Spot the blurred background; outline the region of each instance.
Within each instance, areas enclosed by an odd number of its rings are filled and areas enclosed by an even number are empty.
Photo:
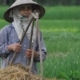
[[[33,0],[41,4],[50,6],[59,5],[80,5],[80,0],[49,0],[51,1],[47,0]],[[0,0],[0,4],[8,5],[12,4],[15,0]]]
[[[40,26],[41,32],[42,30],[44,40],[46,45],[48,54],[47,55],[46,61],[44,61],[44,77],[52,78],[52,80],[55,78],[57,79],[55,80],[80,80],[80,0],[33,0],[35,1],[42,5],[43,5],[46,10],[46,12],[43,18],[39,20]],[[10,24],[4,20],[3,15],[4,13],[15,0],[0,0],[0,29],[2,29],[5,25]],[[38,66],[39,68],[39,63]]]

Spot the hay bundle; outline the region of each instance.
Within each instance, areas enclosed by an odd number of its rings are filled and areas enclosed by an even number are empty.
[[[40,80],[40,77],[37,76],[32,74],[29,74],[29,67],[25,67],[19,64],[17,65],[15,65],[9,66],[4,69],[0,70],[0,80]]]

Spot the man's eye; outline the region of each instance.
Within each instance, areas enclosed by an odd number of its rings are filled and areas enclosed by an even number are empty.
[[[25,10],[25,8],[23,7],[21,7],[20,10]]]
[[[28,7],[28,9],[31,9],[31,7]]]

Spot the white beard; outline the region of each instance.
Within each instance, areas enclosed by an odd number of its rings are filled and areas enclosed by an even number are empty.
[[[28,25],[28,24],[30,21],[32,17],[31,14],[28,18],[24,19],[26,18],[22,19],[21,20],[21,16],[18,9],[14,9],[16,10],[13,10],[13,12],[12,16],[14,21],[12,23],[14,27],[19,39],[21,40],[21,39],[23,32],[23,28],[25,30]],[[30,40],[31,31],[32,23],[29,27],[29,28],[26,34],[29,40]],[[35,38],[36,28],[34,26],[33,34],[32,43],[33,43],[36,37]],[[17,14],[17,15],[16,16],[16,14]]]

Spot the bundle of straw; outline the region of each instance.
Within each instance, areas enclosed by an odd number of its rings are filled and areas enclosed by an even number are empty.
[[[29,67],[25,67],[19,64],[17,65],[12,65],[5,68],[1,70],[0,71],[0,80],[40,80],[40,77],[37,76],[32,74],[31,72],[29,75]]]

